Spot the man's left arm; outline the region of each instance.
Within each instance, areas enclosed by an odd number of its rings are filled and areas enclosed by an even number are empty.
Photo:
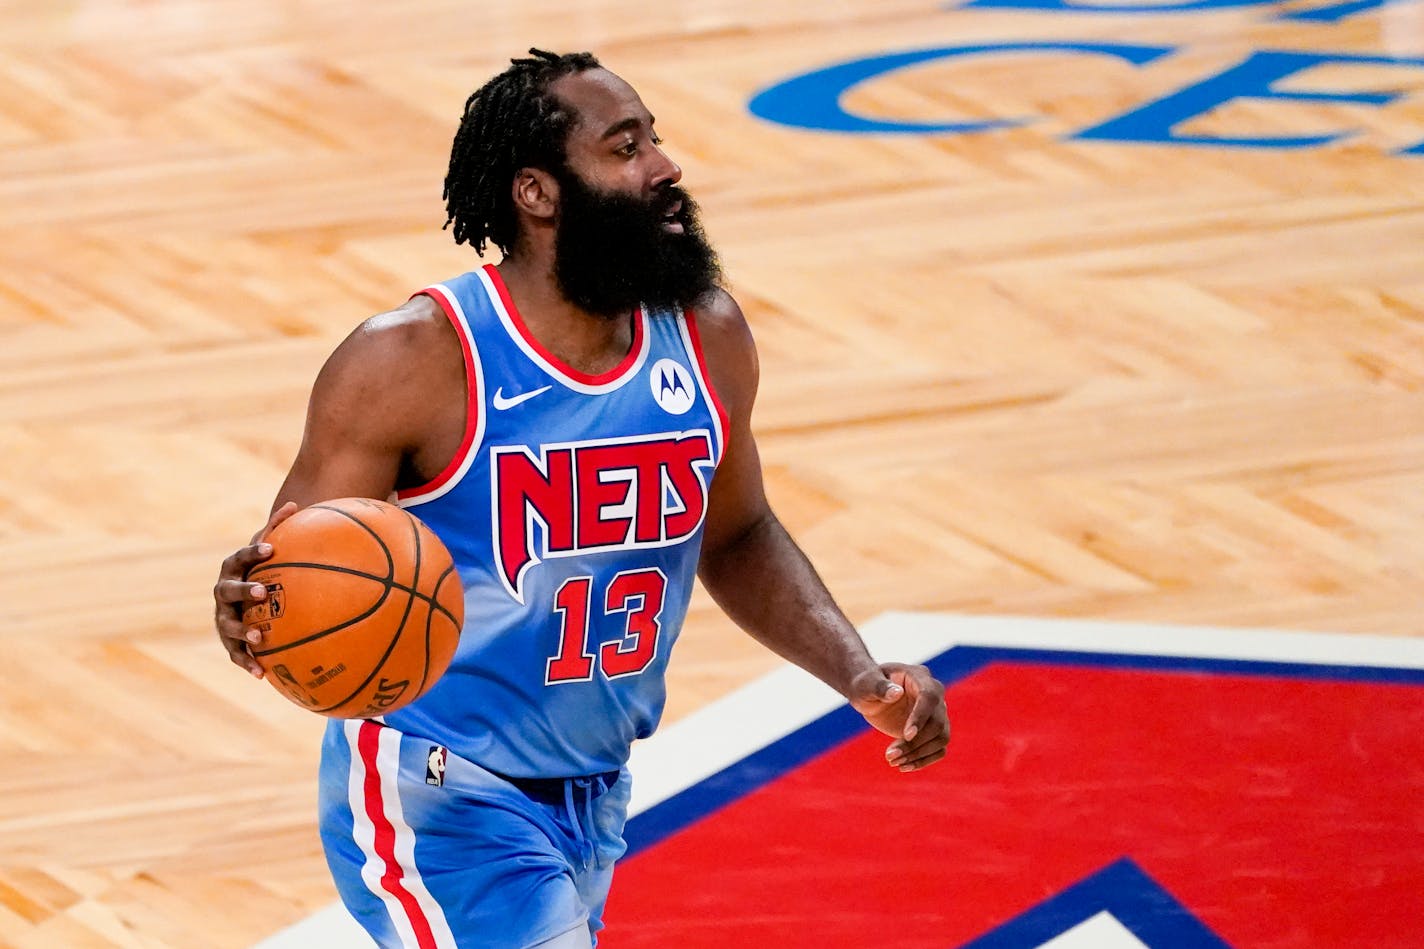
[[[802,551],[777,519],[765,497],[760,460],[749,422],[759,377],[755,346],[741,310],[730,296],[720,290],[697,308],[697,324],[712,381],[729,415],[731,433],[711,491],[698,576],[713,598],[734,622],[764,645],[838,690],[878,730],[896,739],[886,750],[889,764],[906,771],[922,769],[944,757],[949,734],[943,687],[925,667],[894,663],[877,664]]]

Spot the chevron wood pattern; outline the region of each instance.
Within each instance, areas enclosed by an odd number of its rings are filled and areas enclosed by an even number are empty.
[[[1260,48],[1424,57],[1424,4],[1403,1],[1330,24],[1276,19],[1302,3],[1160,15],[1048,13],[886,2],[650,4],[597,0],[513,4],[402,0],[366,6],[328,0],[7,3],[0,11],[0,648],[0,945],[11,947],[243,947],[333,899],[314,828],[315,749],[321,724],[231,668],[211,635],[209,590],[220,559],[259,525],[299,439],[306,393],[322,359],[355,322],[477,262],[443,233],[440,191],[450,139],[467,92],[527,46],[591,49],[638,87],[699,200],[760,343],[764,376],[757,423],[772,499],[854,619],[895,608],[1424,635],[1424,157],[1391,154],[1424,139],[1424,70],[1361,62],[1326,65],[1281,87],[1398,93],[1388,105],[1239,99],[1185,126],[1194,135],[1359,133],[1323,148],[1250,150],[1072,140],[1072,133],[1217,73]],[[887,50],[1009,41],[1156,45],[1176,50],[1147,66],[1063,54],[936,61],[852,90],[846,108],[891,119],[1037,117],[1015,128],[973,135],[846,136],[777,126],[747,113],[755,92],[794,73]],[[774,665],[699,595],[671,674],[669,718],[679,717]]]

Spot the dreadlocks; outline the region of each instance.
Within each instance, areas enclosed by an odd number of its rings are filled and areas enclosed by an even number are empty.
[[[514,174],[520,167],[540,167],[553,170],[563,166],[566,137],[575,117],[548,89],[557,78],[601,66],[591,53],[558,54],[531,48],[531,57],[511,59],[511,66],[488,81],[468,98],[454,142],[442,197],[447,201],[447,228],[453,223],[456,244],[469,242],[482,257],[487,240],[507,254],[514,243],[516,220],[510,190]]]

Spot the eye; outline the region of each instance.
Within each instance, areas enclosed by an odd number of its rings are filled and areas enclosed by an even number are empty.
[[[633,140],[629,140],[615,149],[615,153],[623,156],[629,158],[633,157],[636,153],[638,149],[637,142]]]
[[[656,132],[651,132],[651,136],[650,139],[652,143],[657,146],[661,146],[664,141]]]

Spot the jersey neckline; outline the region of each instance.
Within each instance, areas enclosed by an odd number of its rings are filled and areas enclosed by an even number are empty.
[[[485,279],[501,322],[512,339],[528,357],[555,379],[580,392],[607,392],[620,387],[634,376],[645,360],[649,346],[648,317],[644,308],[639,307],[633,322],[633,339],[628,354],[612,369],[600,374],[589,374],[572,367],[550,352],[527,327],[495,265],[486,263],[480,272]]]

